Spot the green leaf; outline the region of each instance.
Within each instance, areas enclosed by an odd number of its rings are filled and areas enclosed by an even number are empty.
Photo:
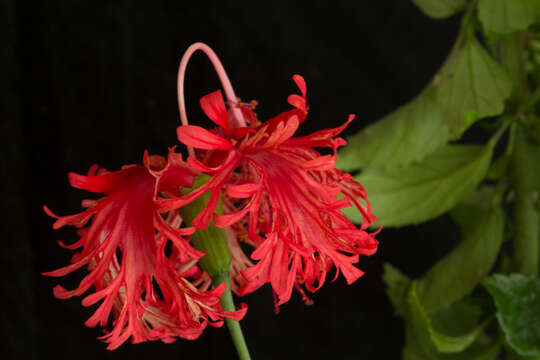
[[[528,357],[522,356],[518,354],[509,346],[505,346],[505,355],[504,360],[540,360],[540,357]]]
[[[397,269],[387,262],[384,265],[383,279],[387,287],[386,292],[394,307],[396,314],[401,316],[405,316],[407,309],[407,295],[409,291],[411,280]]]
[[[511,156],[506,154],[504,154],[495,160],[489,169],[487,174],[487,178],[491,180],[498,180],[506,176],[508,169],[508,165],[510,164]]]
[[[524,30],[528,28],[534,21],[536,16],[536,11],[535,0],[479,0],[478,5],[478,16],[486,32],[494,32],[500,34],[506,34]]]
[[[408,301],[410,310],[405,318],[406,324],[406,342],[403,352],[403,360],[495,360],[502,349],[499,340],[493,340],[483,334],[481,329],[485,324],[478,325],[482,309],[468,301],[462,301],[441,312],[431,319],[427,315],[414,292],[414,282],[409,292]],[[443,349],[457,351],[450,353],[441,353],[436,344]]]
[[[484,277],[488,275],[496,260],[504,237],[504,213],[501,206],[498,202],[487,208],[478,207],[475,211],[467,207],[467,213],[471,220],[462,224],[463,239],[456,248],[433,266],[418,282],[417,292],[421,302],[428,313],[434,313],[448,306],[469,294]]]
[[[491,143],[485,147],[468,145],[445,145],[428,156],[420,163],[403,168],[384,169],[367,169],[355,178],[365,187],[374,213],[380,220],[375,224],[381,224],[385,226],[400,226],[410,224],[415,224],[428,220],[440,215],[450,209],[475,188],[485,176],[491,159],[493,146]],[[353,221],[360,222],[362,217],[354,207],[345,208],[343,213]]]
[[[495,192],[495,186],[483,185],[468,195],[468,196],[453,209],[449,212],[452,218],[460,228],[462,233],[464,236],[469,232],[474,229],[481,220],[485,213],[491,209],[494,203],[493,200],[499,200],[494,198]]]
[[[490,56],[481,46],[472,34],[469,39],[456,55],[452,57],[442,70],[437,95],[443,118],[453,134],[458,137],[471,125],[480,118],[501,114],[504,108],[504,102],[510,95],[512,88],[512,82],[502,66],[495,61]]]
[[[418,299],[416,292],[416,282],[413,282],[408,297],[408,302],[412,320],[422,324],[427,331],[433,343],[439,352],[444,353],[454,353],[461,352],[470,347],[477,338],[483,331],[485,327],[488,323],[489,319],[476,326],[480,311],[473,309],[467,308],[465,304],[461,304],[452,310],[446,310],[452,315],[454,323],[459,322],[467,322],[469,326],[473,324],[470,328],[464,330],[462,324],[457,325],[464,332],[460,335],[451,336],[436,330],[433,326],[431,320]]]
[[[477,327],[484,313],[482,300],[467,297],[446,308],[441,310],[435,314],[430,316],[433,328],[445,334],[453,337],[457,337],[462,335]],[[494,320],[494,315],[490,317]]]
[[[448,17],[462,10],[466,7],[466,0],[412,0],[415,5],[423,12],[427,15],[433,18],[439,19]]]
[[[386,168],[409,165],[410,163],[422,160],[427,154],[431,153],[450,139],[450,133],[448,128],[442,120],[439,106],[436,100],[436,89],[431,86],[414,99],[365,129],[348,139],[348,145],[340,150],[337,167],[344,171],[349,171],[372,167],[381,168]]]
[[[501,344],[496,341],[492,341],[481,339],[484,341],[478,341],[465,351],[458,353],[445,354],[438,352],[435,346],[432,342],[427,330],[423,328],[422,324],[415,324],[410,321],[406,325],[406,343],[403,352],[403,359],[406,360],[496,360],[501,350]]]
[[[484,280],[484,285],[493,297],[498,310],[497,318],[509,345],[520,355],[530,357],[540,357],[540,279],[517,274],[512,274],[508,276],[497,274]]]

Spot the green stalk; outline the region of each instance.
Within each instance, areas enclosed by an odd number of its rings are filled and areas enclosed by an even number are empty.
[[[223,309],[227,311],[236,311],[229,282],[229,271],[231,263],[231,256],[226,236],[224,230],[215,226],[212,220],[206,229],[196,231],[191,237],[193,246],[198,250],[206,252],[206,255],[199,260],[199,264],[203,270],[207,272],[211,277],[215,286],[226,283],[226,288],[220,300]],[[225,322],[227,325],[240,360],[251,360],[250,355],[239,322],[225,317]],[[210,198],[210,192],[206,192],[205,194],[179,210],[183,220],[187,225],[191,226],[194,219],[207,205]],[[208,181],[210,177],[206,175],[201,175],[194,183],[193,189],[200,187]],[[221,202],[217,207],[217,212],[221,214]],[[188,189],[187,193],[193,190]]]
[[[534,183],[534,178],[530,173],[530,166],[539,160],[535,155],[539,152],[534,147],[539,145],[534,145],[529,142],[523,129],[518,129],[516,135],[511,165],[511,176],[515,193],[514,214],[514,222],[515,226],[514,239],[513,267],[515,271],[526,275],[537,276],[539,267],[539,239],[540,229],[539,218],[535,204],[539,195]]]
[[[538,153],[535,145],[531,144],[528,140],[524,129],[513,125],[513,146],[510,167],[510,176],[515,194],[514,211],[514,250],[512,262],[514,271],[527,275],[537,276],[539,268],[540,235],[540,227],[538,214],[535,206],[538,194],[534,182],[534,178],[530,172],[531,164],[535,164],[539,160],[534,156]],[[513,84],[511,100],[514,104],[523,104],[515,109],[519,112],[524,111],[529,105],[530,98],[527,83],[527,77],[523,60],[522,38],[520,34],[515,34],[502,39],[500,44],[502,52],[502,62],[511,77]]]
[[[239,360],[251,360],[249,353],[242,330],[238,321],[233,320],[229,318],[225,318],[225,322],[228,328],[232,338],[233,342],[238,354]],[[227,288],[223,295],[221,299],[221,304],[224,310],[229,311],[235,311],[235,306],[233,300],[232,293],[230,288],[229,277],[229,272],[227,272],[213,278],[213,279],[216,286],[224,282],[227,284]]]

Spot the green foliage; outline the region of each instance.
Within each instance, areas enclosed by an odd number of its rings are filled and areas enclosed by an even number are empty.
[[[487,176],[486,174],[487,179],[493,180],[497,180],[502,178],[507,174],[508,166],[510,162],[511,157],[508,155],[503,155],[498,158],[493,162],[488,171]]]
[[[534,21],[536,17],[536,8],[535,3],[538,0],[479,0],[478,5],[478,16],[486,32],[494,32],[500,34],[506,34],[524,30],[528,28]]]
[[[414,162],[421,161],[426,155],[431,153],[449,140],[450,134],[446,124],[442,121],[441,114],[436,98],[435,88],[431,86],[410,102],[348,139],[348,145],[341,150],[337,167],[344,171],[348,171],[367,168],[388,168],[408,165]]]
[[[454,221],[460,228],[462,235],[465,235],[477,226],[483,216],[493,208],[494,201],[498,201],[500,199],[494,198],[495,187],[487,185],[483,185],[469,195],[460,203],[456,207],[449,212]]]
[[[383,169],[367,169],[355,178],[365,187],[374,212],[384,226],[397,226],[420,223],[440,215],[450,209],[459,202],[476,187],[485,176],[491,160],[493,146],[490,142],[487,146],[457,145],[450,145],[444,146],[428,156],[422,162],[403,168]],[[361,221],[360,215],[356,209],[349,207],[344,210],[345,215],[354,221]]]
[[[473,193],[451,211],[461,228],[464,238],[457,248],[440,261],[420,279],[413,282],[395,268],[388,264],[384,266],[384,280],[387,285],[387,292],[398,315],[404,317],[406,324],[406,344],[403,355],[405,360],[426,359],[495,360],[500,352],[502,344],[483,335],[483,331],[491,318],[481,321],[482,310],[479,305],[464,297],[487,275],[495,260],[502,242],[503,234],[504,215],[500,203],[500,194],[491,187],[486,186]]]
[[[479,341],[464,351],[457,353],[443,353],[439,352],[433,343],[429,333],[421,322],[408,321],[406,325],[406,343],[403,352],[403,360],[496,360],[501,350],[501,344],[495,341],[490,341],[486,339]]]
[[[494,204],[485,209],[479,208],[471,211],[470,207],[465,210],[469,219],[462,227],[463,238],[460,244],[451,252],[433,266],[418,282],[418,295],[427,312],[433,313],[450,305],[470,293],[483,278],[488,275],[496,259],[503,240],[504,228],[504,214],[500,204]],[[460,212],[460,205],[453,212]],[[490,204],[490,198],[482,200]]]
[[[517,274],[512,274],[508,276],[497,274],[484,280],[484,285],[493,297],[498,311],[497,318],[508,343],[516,352],[522,356],[533,357],[540,357],[540,279]]]
[[[495,360],[502,349],[500,342],[489,338],[482,333],[490,319],[486,319],[480,324],[481,308],[470,301],[459,302],[430,318],[424,309],[415,291],[415,282],[411,287],[407,298],[409,307],[409,312],[405,318],[406,324],[406,342],[403,352],[403,360]]]
[[[407,295],[409,291],[411,280],[397,269],[387,262],[384,265],[383,279],[387,287],[386,292],[394,307],[396,315],[405,316],[407,312]]]
[[[428,315],[432,323],[434,329],[452,337],[458,337],[466,333],[479,326],[480,323],[487,323],[494,320],[496,316],[490,315],[486,319],[484,315],[485,311],[485,305],[478,299],[467,297],[432,315]],[[480,338],[480,332],[477,337]]]
[[[471,125],[476,121],[484,117],[501,114],[504,108],[504,102],[510,95],[512,88],[512,83],[504,68],[493,59],[481,46],[473,35],[469,35],[468,39],[463,47],[453,56],[442,70],[437,97],[441,108],[443,119],[447,124],[453,134],[458,137]]]
[[[476,325],[478,321],[481,311],[477,306],[465,303],[456,304],[453,308],[446,310],[443,316],[446,321],[438,323],[446,328],[448,324],[453,325],[455,331],[463,331],[458,335],[449,335],[435,329],[430,318],[419,300],[416,291],[416,281],[411,286],[408,297],[408,302],[410,310],[410,320],[422,324],[429,335],[438,352],[443,353],[456,353],[461,352],[470,347],[483,331],[489,320],[484,321],[480,324]]]
[[[439,19],[448,17],[464,9],[466,4],[466,0],[412,0],[413,3],[428,16]]]
[[[524,188],[529,189],[540,190],[540,143],[534,140],[532,136],[534,134],[525,133],[524,129],[517,129],[517,131],[514,154],[514,160],[511,164],[511,170],[514,175],[514,181]]]
[[[362,170],[355,178],[365,186],[374,214],[380,219],[375,225],[390,227],[422,223],[448,211],[460,229],[462,238],[458,246],[440,260],[420,278],[413,281],[389,264],[385,264],[383,277],[396,314],[405,320],[406,342],[402,357],[406,360],[499,360],[505,336],[504,360],[540,359],[540,279],[523,275],[538,273],[540,230],[540,119],[538,115],[540,96],[540,0],[412,0],[427,16],[444,18],[466,9],[455,45],[432,83],[417,97],[349,139],[349,146],[342,150],[338,166],[345,171]],[[491,127],[498,131],[485,146],[469,145],[448,145],[448,141],[458,139],[475,122],[491,116],[501,116]],[[489,295],[484,291],[474,291],[482,282],[496,302],[498,323],[491,322],[493,307],[481,307]],[[498,272],[519,271],[522,275],[496,275],[486,279],[500,256]],[[500,254],[504,238],[512,238],[512,252]],[[354,221],[361,221],[360,213],[349,207],[343,213]],[[495,143],[507,147],[499,152],[497,160],[491,164]],[[490,336],[483,332],[488,322],[497,326],[498,334],[490,328]],[[513,213],[511,222],[506,219],[508,209]],[[500,137],[509,128],[510,137]],[[490,183],[481,185],[486,178]]]

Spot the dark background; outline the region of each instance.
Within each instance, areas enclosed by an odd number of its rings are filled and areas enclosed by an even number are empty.
[[[427,18],[407,0],[363,1],[318,1],[300,2],[206,1],[197,6],[195,1],[1,1],[0,17],[4,26],[0,70],[2,143],[5,147],[1,168],[3,181],[2,292],[2,351],[10,359],[107,359],[111,358],[208,359],[236,357],[226,329],[208,328],[198,341],[180,340],[173,344],[151,343],[132,345],[128,343],[111,353],[96,338],[102,330],[86,328],[83,323],[93,311],[80,306],[80,299],[61,301],[52,297],[52,287],[60,282],[66,287],[75,286],[82,273],[61,280],[43,277],[40,273],[68,264],[71,254],[56,245],[58,238],[68,241],[76,235],[70,230],[52,231],[52,220],[41,211],[44,203],[61,215],[77,212],[84,193],[68,186],[66,172],[84,173],[94,162],[114,171],[122,165],[141,162],[143,150],[166,155],[167,147],[177,144],[175,128],[179,125],[176,97],[176,72],[182,53],[192,42],[203,41],[211,45],[221,58],[238,95],[245,100],[258,99],[261,120],[288,109],[286,98],[295,88],[290,76],[298,72],[307,80],[310,113],[300,133],[341,125],[351,112],[358,116],[344,133],[349,136],[412,98],[427,83],[444,59],[458,30],[458,17],[438,22]],[[411,276],[418,276],[455,244],[456,236],[448,218],[442,217],[421,226],[384,230],[379,236],[380,252],[358,264],[367,274],[349,287],[341,277],[312,296],[316,304],[307,308],[297,294],[275,316],[269,286],[245,298],[250,310],[242,323],[253,359],[399,359],[403,340],[403,328],[385,295],[381,275],[383,262],[389,261]],[[203,117],[197,99],[220,86],[209,63],[202,54],[196,54],[188,67],[187,88],[188,113],[192,123]]]

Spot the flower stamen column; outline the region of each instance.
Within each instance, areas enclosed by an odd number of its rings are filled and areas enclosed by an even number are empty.
[[[213,50],[206,44],[198,42],[193,44],[187,49],[182,58],[179,67],[177,82],[177,91],[180,117],[181,119],[182,125],[188,125],[185,102],[184,89],[184,82],[187,65],[193,54],[194,53],[199,50],[204,52],[211,62],[219,78],[226,96],[230,104],[235,104],[237,100],[233,87],[221,62]],[[244,127],[246,126],[246,122],[240,108],[233,106],[231,109],[233,116],[232,123],[230,124],[232,128]],[[188,151],[190,156],[194,157],[194,153],[193,148],[188,146]]]

